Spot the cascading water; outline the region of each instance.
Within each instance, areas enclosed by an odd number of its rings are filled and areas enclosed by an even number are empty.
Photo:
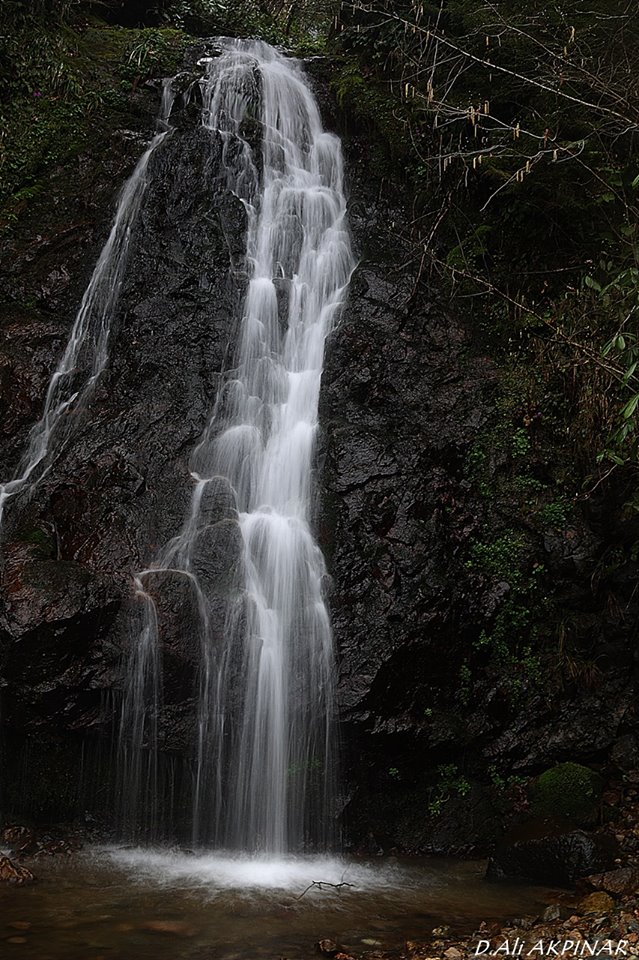
[[[243,203],[247,214],[246,259],[249,274],[233,368],[225,377],[209,426],[192,456],[191,471],[195,483],[190,511],[180,534],[170,542],[151,567],[137,575],[137,590],[143,601],[138,634],[133,646],[122,713],[122,781],[128,819],[153,819],[157,808],[157,718],[160,708],[161,624],[157,606],[167,576],[178,578],[194,600],[201,659],[193,813],[193,838],[240,850],[276,853],[327,843],[334,772],[331,726],[334,712],[332,636],[323,594],[324,560],[311,532],[313,505],[312,466],[324,345],[344,298],[354,264],[347,229],[340,140],[322,129],[318,107],[299,66],[260,41],[225,41],[220,56],[209,61],[202,83],[202,123],[222,145],[222,180]],[[219,598],[200,564],[203,542],[214,552],[236,546],[235,576],[222,638],[211,629],[211,612]]]
[[[121,192],[113,224],[83,297],[64,352],[50,380],[41,418],[30,430],[27,446],[13,479],[0,483],[0,533],[7,500],[32,487],[48,470],[52,452],[59,453],[66,438],[62,427],[71,422],[65,417],[72,407],[86,400],[108,361],[108,347],[111,325],[119,295],[131,234],[148,182],[148,167],[152,156],[169,132],[168,122],[174,98],[172,81],[165,80],[158,122],[158,131],[139,160]]]

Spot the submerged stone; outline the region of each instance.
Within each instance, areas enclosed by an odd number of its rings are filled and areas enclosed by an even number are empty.
[[[14,862],[5,856],[0,856],[0,882],[10,883],[19,886],[36,881],[35,875],[27,868]]]

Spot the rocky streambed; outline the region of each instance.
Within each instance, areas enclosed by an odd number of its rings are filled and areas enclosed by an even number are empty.
[[[514,957],[639,957],[639,789],[630,782],[611,783],[604,795],[610,812],[607,822],[584,831],[573,824],[570,833],[591,838],[588,850],[615,849],[604,871],[587,872],[595,861],[563,859],[564,877],[551,873],[558,868],[557,847],[547,840],[545,884],[513,879],[486,880],[487,862],[395,857],[333,859],[294,858],[277,863],[167,848],[153,850],[109,845],[95,833],[66,829],[39,831],[15,824],[4,830],[2,844],[12,857],[0,859],[1,949],[24,947],[42,960],[102,956],[130,960],[133,948],[137,957],[233,960],[308,960],[321,955],[339,960],[464,960],[479,956]],[[530,876],[541,868],[540,847],[526,847],[528,840],[499,847],[487,872],[494,875],[507,869],[514,844],[520,869],[527,849]],[[559,849],[584,855],[584,845],[564,845]],[[564,876],[572,868],[578,874],[570,884]],[[555,830],[553,839],[567,835]]]

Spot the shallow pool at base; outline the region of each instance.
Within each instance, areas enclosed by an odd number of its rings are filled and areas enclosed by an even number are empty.
[[[538,912],[552,892],[540,887],[486,884],[483,880],[485,863],[441,860],[362,860],[312,857],[278,859],[242,858],[220,853],[197,853],[112,847],[89,849],[71,859],[39,862],[34,866],[40,882],[32,887],[0,889],[0,957],[23,957],[29,960],[253,960],[310,960],[318,955],[313,947],[320,938],[335,939],[348,950],[363,951],[375,940],[383,950],[400,946],[404,940],[428,936],[433,927],[447,925],[454,931],[470,933],[479,922]],[[319,887],[313,883],[343,884],[339,887]]]

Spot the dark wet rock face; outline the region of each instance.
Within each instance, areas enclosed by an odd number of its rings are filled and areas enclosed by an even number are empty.
[[[366,198],[365,185],[355,183],[351,219],[360,259],[341,324],[329,343],[320,412],[322,461],[320,537],[332,578],[331,607],[339,661],[339,686],[349,769],[357,769],[350,786],[356,793],[348,811],[356,839],[364,824],[385,847],[421,847],[428,802],[420,787],[412,794],[428,749],[437,763],[439,751],[491,729],[490,719],[477,717],[475,729],[470,732],[455,711],[434,709],[459,678],[453,673],[464,637],[472,627],[475,599],[467,594],[467,579],[461,575],[463,548],[477,528],[481,511],[462,475],[465,452],[490,413],[495,371],[484,357],[467,358],[468,336],[460,322],[416,285],[415,273],[401,268],[407,252],[396,238],[402,212]],[[473,843],[458,836],[443,840],[443,848]],[[406,796],[410,794],[415,809],[407,810]]]
[[[398,271],[401,250],[387,246],[382,235],[377,259],[364,247],[343,320],[330,345],[324,377],[321,419],[324,441],[321,537],[333,579],[332,609],[341,662],[341,698],[346,718],[366,718],[380,735],[414,727],[424,716],[424,708],[410,699],[420,667],[424,668],[423,682],[437,684],[436,675],[447,664],[430,662],[425,648],[437,649],[443,631],[452,634],[451,609],[457,593],[453,575],[460,544],[472,533],[476,521],[466,513],[468,494],[459,480],[465,448],[485,420],[492,368],[482,358],[463,369],[459,356],[466,337],[459,323],[441,309],[412,296],[414,278]],[[392,211],[370,209],[353,220],[357,233],[386,230]]]

